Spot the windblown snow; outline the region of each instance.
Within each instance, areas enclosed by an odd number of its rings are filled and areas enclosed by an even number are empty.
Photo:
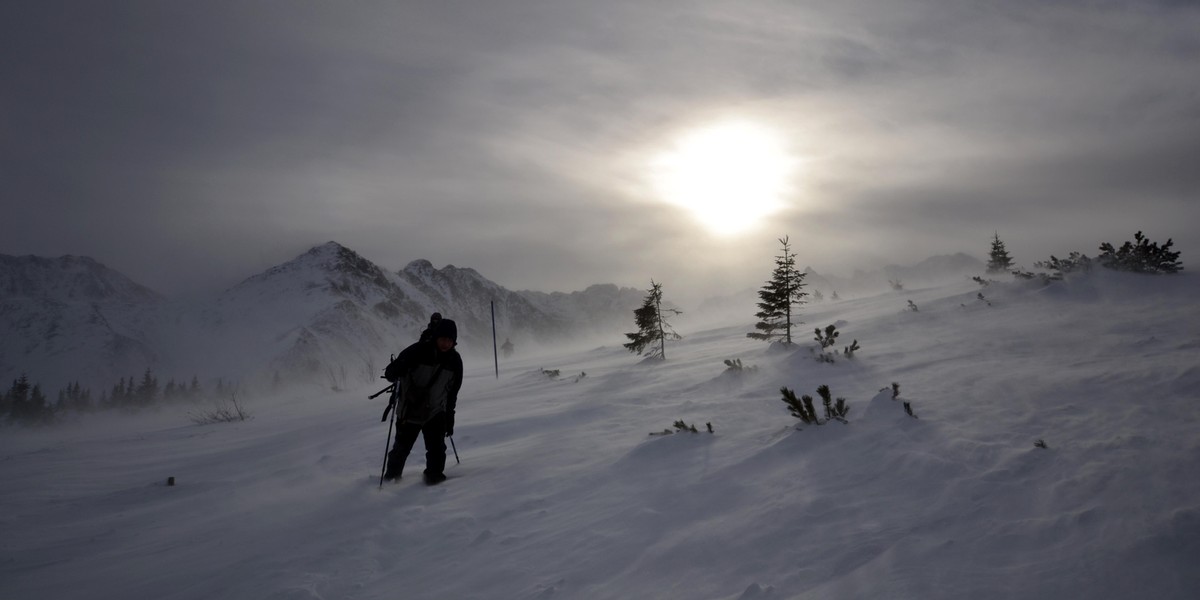
[[[454,439],[461,464],[450,458],[449,481],[434,488],[420,483],[420,442],[400,483],[377,487],[388,425],[380,422],[384,399],[367,400],[372,384],[350,391],[246,398],[253,419],[235,424],[193,425],[180,408],[129,417],[97,416],[56,429],[0,431],[0,598],[156,599],[835,598],[1197,598],[1200,590],[1200,285],[1192,274],[1157,277],[1097,271],[1048,286],[1027,282],[959,283],[807,305],[792,349],[748,340],[752,319],[691,331],[684,314],[674,324],[685,339],[667,346],[667,361],[643,361],[620,348],[621,336],[588,351],[516,358],[502,362],[498,379],[490,362],[468,362]],[[847,422],[802,427],[780,400],[781,386],[812,396],[823,383],[851,406]],[[837,323],[840,348],[858,340],[856,357],[814,361],[811,329]],[[696,425],[699,432],[656,435],[677,420]],[[741,359],[744,370],[727,370],[725,359]]]

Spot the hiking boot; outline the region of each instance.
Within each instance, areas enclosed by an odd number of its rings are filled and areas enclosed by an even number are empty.
[[[448,479],[444,473],[438,473],[424,472],[424,480],[427,485],[435,485],[440,483]]]

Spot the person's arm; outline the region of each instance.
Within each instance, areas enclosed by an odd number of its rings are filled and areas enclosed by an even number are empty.
[[[420,343],[415,343],[404,349],[386,368],[384,376],[390,382],[394,383],[410,371],[417,363],[417,358],[420,347]]]

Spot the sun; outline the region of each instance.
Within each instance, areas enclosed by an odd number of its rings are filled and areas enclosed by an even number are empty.
[[[656,192],[663,200],[688,210],[696,220],[717,236],[732,236],[749,230],[783,206],[797,162],[790,154],[781,136],[763,125],[743,120],[730,120],[692,130],[678,138],[670,149],[656,156],[651,165],[652,181]]]

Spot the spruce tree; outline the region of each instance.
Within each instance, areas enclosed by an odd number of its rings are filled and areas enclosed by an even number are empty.
[[[147,368],[141,382],[136,389],[136,403],[141,406],[148,406],[154,403],[158,399],[159,389],[157,378],[153,377],[151,369]]]
[[[22,374],[19,379],[13,381],[13,383],[6,397],[9,415],[11,420],[16,421],[21,421],[27,419],[31,411],[29,394],[32,386],[30,384],[26,375]]]
[[[30,396],[28,406],[27,421],[34,423],[48,423],[54,419],[55,408],[49,404],[46,397],[41,389],[40,384],[35,384],[30,391]]]
[[[657,356],[665,360],[665,339],[677,340],[682,338],[671,327],[663,315],[664,311],[676,315],[683,313],[677,309],[662,308],[662,285],[651,280],[651,286],[642,306],[634,311],[635,317],[635,323],[638,328],[637,332],[625,334],[630,342],[622,345],[632,353],[641,353],[649,347],[646,356]],[[654,342],[658,342],[658,347],[653,347]]]
[[[791,253],[789,237],[779,238],[783,252],[775,258],[775,268],[771,277],[758,293],[760,300],[758,306],[760,310],[756,315],[760,321],[754,325],[757,331],[745,334],[750,338],[766,341],[781,340],[788,344],[792,344],[791,331],[793,326],[800,324],[798,320],[793,323],[793,308],[803,303],[803,297],[808,295],[803,290],[805,274],[795,269],[795,255]]]
[[[1012,260],[1005,248],[1005,246],[998,236],[998,232],[995,232],[987,266],[987,272],[991,273],[1006,272],[1012,267]]]

